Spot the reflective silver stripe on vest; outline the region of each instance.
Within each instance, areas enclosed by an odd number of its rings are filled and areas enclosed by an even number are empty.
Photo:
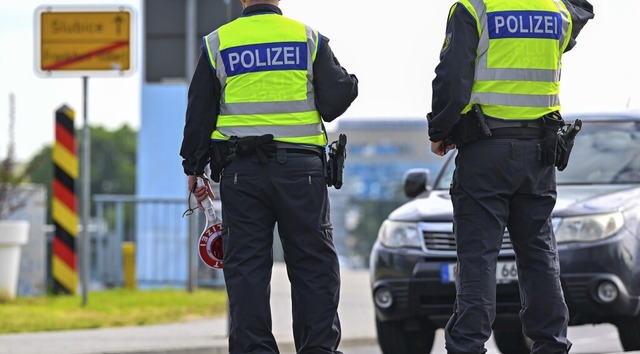
[[[554,0],[560,12],[563,19],[562,34],[560,40],[560,49],[565,48],[565,43],[569,40],[570,36],[569,30],[570,14],[563,5],[560,0]]]
[[[470,102],[477,102],[490,105],[502,105],[526,107],[552,107],[560,105],[560,101],[558,95],[532,95],[510,94],[496,93],[472,92]]]
[[[206,40],[208,44],[208,49],[210,54],[214,55],[214,60],[216,64],[216,76],[219,78],[220,82],[226,82],[227,77],[226,72],[222,58],[221,58],[219,49],[220,45],[218,33],[218,30],[217,30],[207,35]]]
[[[266,102],[234,103],[227,103],[223,101],[220,107],[221,112],[225,115],[237,115],[260,114],[287,113],[296,113],[301,112],[314,111],[316,108],[314,99],[308,95],[307,100],[288,101]]]
[[[486,70],[477,70],[475,78],[478,81],[500,80],[501,81],[527,81],[550,82],[556,82],[560,81],[560,70],[532,69],[488,69]],[[484,62],[481,64],[486,65],[486,55],[481,58]]]
[[[316,32],[309,26],[305,25],[307,40],[307,46],[309,55],[308,56],[307,70],[307,74],[309,81],[309,83],[313,82],[313,54],[314,54],[320,39],[316,36]],[[313,88],[312,84],[310,88]]]
[[[488,50],[489,44],[489,36],[487,19],[486,12],[486,6],[483,0],[469,0],[476,12],[477,18],[480,22],[480,28],[481,32],[479,34],[480,36],[477,51],[477,55],[480,55],[478,62],[484,58],[484,62],[483,67],[486,68],[486,57],[485,55]],[[476,71],[476,77],[477,75],[477,69]]]
[[[217,130],[225,136],[257,136],[267,134],[273,134],[275,138],[287,138],[305,136],[314,136],[323,133],[322,127],[321,123],[313,123],[315,124],[284,126],[273,126],[269,125],[265,126],[245,126],[223,127],[218,127]]]
[[[476,12],[480,22],[481,32],[477,52],[479,56],[477,60],[475,75],[475,81],[489,81],[493,80],[508,81],[527,81],[550,82],[556,82],[560,81],[560,70],[532,69],[489,69],[487,63],[487,54],[489,46],[489,36],[485,2],[481,0],[469,0]],[[555,0],[556,4],[561,11],[563,18],[562,34],[560,40],[560,48],[562,48],[567,38],[568,25],[567,14],[561,10],[563,9],[558,3],[559,0]]]

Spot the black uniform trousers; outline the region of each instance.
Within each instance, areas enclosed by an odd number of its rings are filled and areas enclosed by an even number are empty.
[[[340,340],[341,330],[337,310],[339,301],[340,281],[339,265],[334,245],[330,220],[327,188],[324,176],[324,164],[318,154],[292,153],[279,148],[276,153],[269,153],[267,162],[260,162],[256,156],[237,157],[224,169],[220,183],[220,192],[222,203],[224,262],[223,272],[228,295],[230,316],[229,350],[230,354],[251,353],[280,353],[272,332],[272,321],[270,305],[270,285],[273,261],[272,251],[274,227],[277,223],[292,293],[293,335],[297,353],[308,354],[340,353],[337,349]]]
[[[550,216],[556,200],[555,166],[545,166],[541,155],[542,139],[514,139],[492,138],[475,142],[462,148],[456,157],[456,167],[450,191],[454,210],[454,230],[457,246],[458,263],[456,283],[457,296],[453,314],[445,328],[446,347],[449,353],[486,353],[484,345],[491,335],[491,328],[496,312],[496,261],[501,247],[505,226],[508,230],[516,256],[522,309],[520,313],[524,334],[534,341],[531,353],[546,354],[567,353],[572,344],[567,338],[567,328],[569,316],[559,278],[559,264],[555,238],[551,224]]]

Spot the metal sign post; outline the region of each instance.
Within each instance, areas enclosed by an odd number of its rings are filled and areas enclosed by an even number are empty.
[[[41,77],[81,77],[83,85],[83,128],[81,166],[82,206],[82,228],[79,257],[79,274],[81,279],[82,303],[86,306],[89,284],[89,255],[90,251],[89,232],[89,222],[91,205],[90,190],[90,141],[87,108],[88,78],[93,76],[104,77],[122,77],[133,73],[135,65],[135,47],[131,44],[136,35],[133,9],[126,6],[85,6],[81,7],[61,6],[41,6],[35,10],[35,73]]]
[[[83,109],[82,154],[81,158],[82,162],[82,170],[81,174],[82,180],[82,192],[81,190],[82,200],[81,204],[82,208],[81,216],[82,218],[82,237],[80,241],[79,273],[81,281],[82,291],[82,304],[86,305],[88,301],[89,265],[90,244],[89,237],[90,237],[89,228],[90,209],[91,205],[90,200],[90,140],[87,111],[88,81],[88,76],[82,76],[83,86]]]

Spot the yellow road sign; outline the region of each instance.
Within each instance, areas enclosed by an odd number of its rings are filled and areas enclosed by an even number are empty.
[[[36,30],[37,42],[36,59],[37,63],[36,68],[39,73],[48,76],[61,72],[69,74],[75,73],[84,76],[99,72],[111,72],[120,75],[131,70],[133,65],[132,51],[133,25],[133,14],[131,10],[125,7],[107,11],[97,11],[85,9],[73,9],[57,10],[51,7],[40,7],[36,14],[38,26]]]

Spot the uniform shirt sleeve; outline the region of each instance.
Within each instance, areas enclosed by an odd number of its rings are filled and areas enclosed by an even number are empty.
[[[570,36],[569,43],[564,51],[567,52],[573,48],[576,44],[576,39],[581,31],[588,21],[594,18],[594,14],[593,7],[588,1],[584,0],[562,0],[565,5],[570,13],[572,20],[572,32]]]
[[[479,42],[479,38],[475,20],[464,6],[454,3],[446,29],[445,40],[440,53],[440,61],[435,70],[436,75],[432,83],[432,111],[429,115],[429,136],[431,141],[440,141],[450,136],[452,128],[459,121],[462,110],[469,102],[474,78],[476,51]]]
[[[188,101],[180,155],[183,159],[182,164],[185,174],[203,174],[209,161],[209,151],[211,134],[215,128],[219,111],[221,86],[204,52],[200,56],[188,90]]]
[[[316,107],[320,113],[324,121],[329,122],[333,121],[345,112],[358,95],[358,80],[356,76],[347,72],[347,70],[342,67],[329,46],[329,39],[322,35],[316,59],[313,65],[314,77],[313,82],[315,93]]]

